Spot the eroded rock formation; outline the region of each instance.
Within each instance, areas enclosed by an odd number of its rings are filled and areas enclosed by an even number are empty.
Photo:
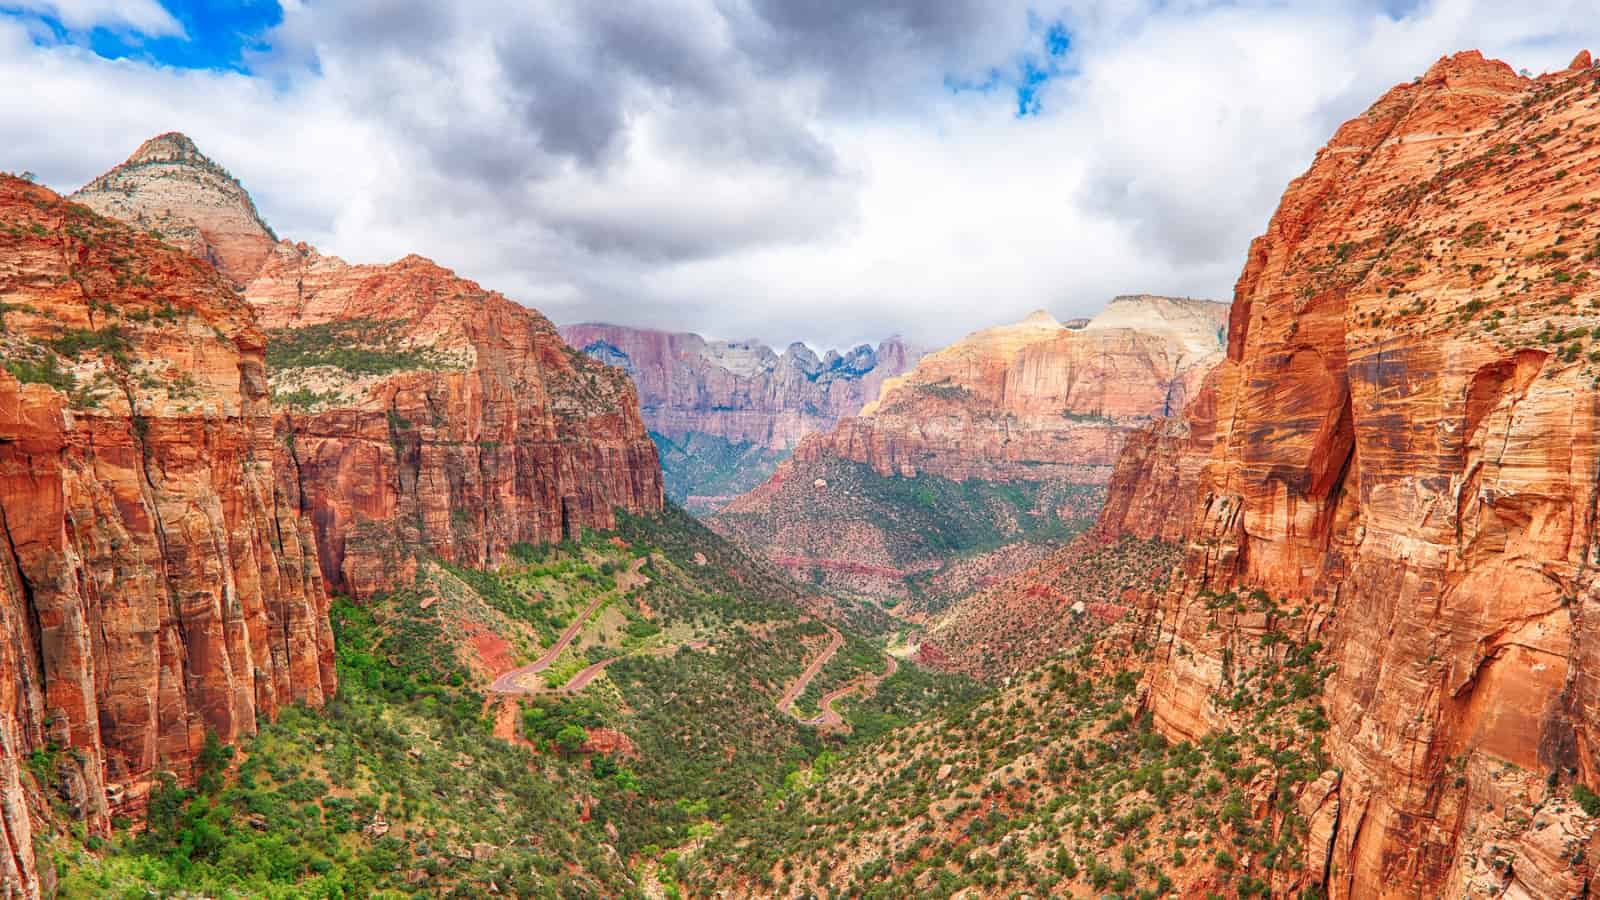
[[[1227,358],[1215,376],[1216,401],[1193,431],[1215,428],[1215,445],[1200,475],[1182,581],[1165,599],[1147,704],[1160,729],[1182,740],[1231,724],[1224,702],[1236,673],[1273,658],[1273,631],[1319,642],[1330,671],[1323,696],[1333,770],[1298,802],[1312,826],[1301,876],[1274,875],[1276,890],[1324,880],[1331,897],[1576,896],[1586,894],[1594,824],[1563,799],[1572,782],[1599,783],[1600,655],[1596,501],[1600,494],[1600,404],[1595,277],[1600,269],[1600,199],[1593,190],[1600,159],[1600,77],[1584,55],[1568,70],[1532,80],[1474,52],[1446,58],[1345,125],[1288,190],[1266,233],[1253,243],[1233,301]]]
[[[908,371],[921,354],[896,337],[884,341],[875,349],[865,343],[844,354],[831,350],[820,358],[803,343],[794,343],[781,353],[756,341],[709,341],[697,335],[601,324],[578,324],[559,329],[568,343],[601,361],[625,369],[637,387],[645,423],[659,444],[668,493],[694,511],[711,512],[768,478],[780,460],[806,435],[827,431],[875,399],[884,381]]]
[[[613,528],[616,507],[639,513],[662,508],[662,484],[654,446],[645,432],[633,387],[621,373],[569,348],[543,316],[417,256],[384,266],[353,266],[303,245],[281,244],[245,291],[269,335],[272,388],[280,403],[279,432],[316,530],[322,566],[331,586],[363,597],[409,580],[419,553],[477,567],[502,562],[513,544],[560,540],[586,528]]]
[[[633,388],[620,373],[569,349],[544,316],[415,255],[387,265],[350,265],[306,245],[274,240],[241,186],[179,134],[153,138],[122,165],[94,181],[76,196],[109,214],[183,238],[186,249],[215,262],[239,285],[268,335],[268,364],[279,446],[298,501],[314,522],[322,570],[330,589],[363,596],[404,584],[413,576],[418,553],[475,566],[502,561],[513,543],[558,540],[581,528],[613,526],[614,507],[636,512],[660,510],[663,495],[656,452],[644,429]]]
[[[242,288],[253,276],[275,246],[277,238],[262,219],[246,190],[223,168],[202,154],[187,136],[169,132],[146,141],[125,162],[80,189],[70,198],[102,214],[140,228],[211,263],[237,287]]]
[[[831,431],[805,438],[769,481],[735,501],[712,520],[719,530],[736,535],[801,578],[812,578],[839,590],[879,596],[916,596],[916,581],[939,582],[944,568],[958,558],[1032,535],[1050,543],[1092,521],[1124,441],[1144,425],[1181,410],[1222,354],[1226,305],[1205,301],[1138,296],[1115,298],[1101,314],[1074,328],[1040,312],[1017,324],[987,329],[922,358],[909,374],[885,381],[879,399]],[[1006,565],[982,565],[982,583],[997,582],[1047,554],[1042,545],[1036,553],[1005,553]],[[935,539],[911,541],[912,525],[934,534]],[[1166,442],[1175,448],[1185,441],[1176,425]],[[952,521],[962,526],[945,534],[941,524]],[[917,525],[930,510],[936,522]]]
[[[883,475],[913,476],[924,473],[957,480],[972,478],[994,481],[1059,477],[1082,482],[1106,483],[1126,434],[1154,418],[1177,414],[1221,352],[1226,306],[1212,302],[1142,296],[1117,298],[1082,328],[1067,328],[1042,311],[1020,323],[983,330],[921,359],[909,374],[885,382],[878,400],[828,434],[803,442],[794,455],[800,465],[829,455],[865,463]]]
[[[228,741],[254,732],[258,716],[271,717],[287,702],[321,703],[335,688],[331,634],[310,524],[299,514],[292,479],[277,465],[261,333],[249,308],[210,266],[171,246],[16,179],[0,175],[0,601],[0,882],[27,897],[39,890],[20,758],[43,750],[63,801],[95,831],[104,831],[112,814],[139,808],[156,772],[186,774],[208,731]]]
[[[639,392],[641,407],[648,429],[677,441],[695,433],[718,436],[738,444],[754,444],[773,452],[790,449],[805,435],[829,429],[841,418],[854,415],[876,397],[883,381],[906,372],[920,355],[896,337],[883,341],[876,349],[864,344],[842,354],[832,349],[820,358],[805,344],[795,343],[780,353],[756,341],[708,341],[696,334],[667,332],[602,324],[562,325],[561,334],[573,347],[628,372]]]

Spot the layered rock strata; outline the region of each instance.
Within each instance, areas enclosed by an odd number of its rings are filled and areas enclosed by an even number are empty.
[[[170,133],[148,141],[127,161],[74,195],[105,213],[178,237],[196,256],[214,261],[241,289],[267,333],[270,386],[277,412],[277,440],[299,502],[314,522],[321,568],[330,589],[365,597],[409,582],[421,555],[477,566],[503,562],[511,545],[563,539],[585,528],[610,528],[617,508],[644,513],[662,508],[661,474],[631,386],[622,374],[569,349],[544,316],[416,255],[385,265],[351,265],[305,245],[275,240],[242,187],[183,136]]]
[[[331,632],[310,522],[300,515],[292,476],[277,466],[262,335],[249,308],[210,266],[149,236],[16,179],[0,177],[0,577],[0,883],[10,892],[33,897],[44,885],[33,852],[28,799],[38,773],[20,772],[17,761],[38,751],[61,801],[93,831],[105,831],[111,815],[139,809],[156,773],[169,770],[185,778],[208,733],[236,740],[288,703],[320,704],[335,688]]]
[[[981,331],[921,359],[909,374],[885,382],[877,401],[868,405],[859,417],[842,421],[833,432],[802,442],[793,455],[800,466],[828,455],[864,463],[884,475],[930,474],[955,480],[974,478],[992,481],[1053,477],[1105,483],[1127,434],[1153,418],[1178,414],[1221,352],[1226,306],[1214,302],[1141,296],[1117,298],[1081,328],[1068,328],[1041,311],[1019,323]]]
[[[1177,740],[1233,725],[1224,702],[1236,673],[1272,660],[1274,631],[1317,642],[1329,672],[1323,696],[1333,770],[1300,805],[1310,822],[1302,877],[1336,897],[1574,896],[1586,894],[1594,828],[1564,797],[1572,783],[1600,785],[1600,662],[1597,507],[1600,490],[1600,294],[1600,199],[1593,190],[1600,163],[1600,77],[1583,54],[1569,70],[1533,79],[1473,52],[1447,58],[1343,126],[1286,193],[1265,234],[1253,242],[1234,297],[1227,358],[1216,375],[1216,403],[1194,430],[1215,429],[1215,444],[1199,476],[1182,580],[1165,599],[1147,704],[1160,730]],[[1187,476],[1166,468],[1158,479],[1178,484]],[[1273,887],[1298,890],[1281,872]]]
[[[239,288],[247,284],[271,252],[278,239],[263,220],[248,193],[224,168],[203,155],[187,136],[169,132],[146,141],[125,162],[81,188],[70,198],[100,213],[140,228],[209,262]]]
[[[544,316],[416,255],[382,266],[353,266],[303,245],[281,244],[245,291],[268,333],[272,388],[279,401],[278,429],[305,506],[315,522],[323,571],[332,587],[363,597],[410,580],[420,555],[476,566],[499,564],[515,544],[562,540],[588,528],[613,528],[615,509],[647,513],[662,508],[662,483],[655,448],[647,435],[633,388],[622,373],[569,348]]]
[[[709,341],[693,333],[674,333],[604,324],[563,325],[559,331],[569,344],[606,363],[624,369],[635,382],[647,428],[676,442],[696,434],[712,435],[736,444],[752,444],[771,451],[786,451],[808,434],[830,429],[839,419],[854,415],[875,398],[884,381],[908,371],[920,355],[898,338],[887,339],[874,348],[864,343],[843,354],[831,349],[821,358],[803,343],[794,343],[780,353],[757,341]]]
[[[1182,409],[1222,354],[1227,307],[1208,301],[1132,296],[1115,298],[1099,316],[1070,328],[1041,312],[1017,324],[987,329],[921,358],[911,373],[886,381],[878,399],[831,431],[805,438],[769,481],[730,504],[712,520],[714,527],[740,538],[799,577],[812,577],[833,588],[890,598],[927,594],[916,582],[938,583],[955,560],[1021,539],[1055,542],[1092,523],[1124,442],[1142,427]],[[931,511],[940,522],[958,522],[959,529],[934,528],[936,540],[911,541],[903,532]],[[985,565],[985,581],[1002,581],[1044,553],[1004,554],[1013,565]],[[1188,440],[1175,428],[1164,440],[1173,452]],[[1149,503],[1135,513],[1160,521]],[[951,598],[930,598],[929,610]]]

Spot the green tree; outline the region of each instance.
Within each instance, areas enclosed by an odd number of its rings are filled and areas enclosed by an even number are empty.
[[[555,738],[556,744],[563,754],[570,755],[577,752],[587,738],[585,730],[576,724],[568,724],[560,729]]]

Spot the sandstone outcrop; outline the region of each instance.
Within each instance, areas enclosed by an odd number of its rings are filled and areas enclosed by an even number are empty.
[[[877,400],[830,433],[802,442],[793,456],[800,465],[827,456],[856,460],[887,476],[929,474],[951,479],[1028,480],[1056,477],[1082,482],[1106,483],[1126,435],[1151,419],[1177,414],[1221,353],[1226,306],[1209,301],[1137,296],[1115,298],[1104,311],[1080,328],[1067,328],[1042,311],[1016,324],[983,330],[922,358],[909,374],[886,381]]]
[[[351,265],[301,244],[274,241],[242,188],[180,135],[164,135],[146,143],[128,162],[93,182],[78,195],[118,217],[201,239],[186,246],[236,278],[267,335],[267,363],[275,408],[278,451],[298,502],[314,522],[321,569],[330,589],[362,597],[393,588],[412,578],[419,553],[473,566],[503,562],[511,545],[563,539],[584,527],[612,527],[615,507],[639,513],[661,509],[663,488],[655,449],[645,432],[633,388],[620,373],[569,349],[544,316],[416,255],[385,265]]]
[[[210,262],[239,289],[249,282],[278,242],[275,235],[262,219],[247,191],[223,168],[202,154],[187,136],[169,132],[146,141],[125,162],[81,188],[70,198],[106,216],[129,223]]]
[[[1126,536],[1147,540],[1178,541],[1184,537],[1193,514],[1199,480],[1215,440],[1217,383],[1224,371],[1218,367],[1208,374],[1182,415],[1154,420],[1127,437],[1108,484],[1106,501],[1095,526],[1102,539]]]
[[[17,178],[0,177],[0,565],[0,883],[28,897],[40,889],[28,815],[31,776],[20,773],[17,761],[40,750],[63,801],[95,831],[104,831],[112,814],[139,809],[156,772],[186,775],[208,732],[232,741],[289,702],[320,704],[335,688],[331,632],[311,528],[296,506],[293,481],[277,465],[261,333],[249,308],[209,264]]]
[[[1213,368],[1181,416],[1158,419],[1129,435],[1119,456],[1094,527],[1032,563],[1012,569],[1015,575],[966,593],[928,623],[919,652],[928,664],[990,680],[1018,675],[1118,623],[1143,624],[1164,595],[1193,515],[1201,472],[1211,452],[1216,428],[1217,381],[1223,370]]]
[[[1019,323],[980,331],[920,359],[911,372],[885,382],[878,399],[831,431],[805,438],[769,481],[725,507],[711,522],[800,576],[849,592],[884,597],[920,597],[918,582],[938,583],[953,562],[1026,537],[1053,545],[1092,523],[1124,442],[1143,426],[1182,410],[1222,354],[1227,306],[1208,301],[1134,296],[1115,298],[1101,314],[1073,328],[1043,312]],[[998,582],[1045,555],[1041,552],[1004,555],[1011,565],[985,565],[983,581]],[[1164,441],[1170,452],[1206,440],[1175,425]],[[952,598],[946,593],[925,605],[930,611]],[[1159,520],[1147,503],[1138,513]]]
[[[1595,276],[1600,274],[1600,199],[1593,190],[1600,159],[1600,79],[1582,55],[1575,68],[1533,79],[1473,52],[1442,59],[1417,81],[1399,86],[1342,128],[1286,193],[1265,234],[1253,242],[1232,303],[1228,356],[1214,377],[1215,399],[1189,433],[1215,432],[1215,443],[1199,475],[1182,577],[1164,601],[1146,704],[1167,736],[1185,740],[1231,724],[1225,700],[1236,673],[1273,659],[1275,631],[1323,646],[1327,749],[1340,776],[1328,790],[1301,876],[1274,875],[1275,891],[1323,881],[1330,897],[1583,896],[1595,852],[1593,820],[1563,815],[1553,831],[1538,823],[1573,783],[1600,783],[1600,653],[1596,518],[1600,484],[1600,353]],[[1188,476],[1168,470],[1157,480],[1178,485]],[[1129,502],[1124,520],[1149,521]]]
[[[280,401],[279,431],[317,533],[322,566],[331,587],[363,597],[409,579],[419,553],[474,567],[502,563],[513,544],[561,540],[587,528],[614,528],[614,508],[643,512],[661,509],[662,487],[655,449],[645,432],[633,387],[620,373],[569,348],[543,316],[415,255],[383,266],[353,266],[302,245],[282,244],[245,291],[268,333],[272,389]]]

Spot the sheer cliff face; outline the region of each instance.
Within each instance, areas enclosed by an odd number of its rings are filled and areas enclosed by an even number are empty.
[[[305,246],[280,245],[245,291],[268,333],[273,392],[280,400],[280,436],[316,526],[323,569],[332,585],[362,597],[409,580],[419,552],[475,567],[502,562],[512,544],[559,540],[586,528],[614,528],[614,508],[643,512],[661,509],[662,487],[655,447],[647,436],[633,387],[621,372],[570,349],[543,316],[415,255],[385,266],[352,266]]]
[[[139,808],[157,771],[185,774],[209,730],[226,740],[254,732],[258,715],[270,717],[286,702],[321,703],[335,688],[326,593],[316,564],[311,527],[299,514],[292,482],[277,465],[261,335],[248,308],[213,269],[179,250],[16,179],[0,179],[0,518],[0,884],[19,884],[24,896],[37,888],[19,758],[53,744],[65,801],[96,830],[105,828],[110,814]]]
[[[1600,82],[1585,53],[1570,70],[1533,81],[1471,52],[1442,60],[1418,81],[1394,88],[1366,113],[1343,126],[1304,176],[1292,183],[1265,234],[1254,242],[1235,293],[1227,359],[1215,376],[1214,448],[1200,476],[1182,583],[1167,599],[1148,703],[1163,731],[1182,739],[1228,724],[1222,705],[1233,671],[1272,653],[1262,634],[1287,627],[1325,644],[1332,788],[1301,807],[1317,824],[1308,840],[1308,871],[1327,874],[1332,896],[1575,895],[1585,870],[1571,859],[1594,830],[1559,802],[1531,812],[1575,778],[1592,786],[1600,779],[1595,723],[1600,720],[1600,597],[1594,586],[1596,498],[1600,493],[1600,404],[1595,277],[1600,271],[1600,202],[1594,193]],[[1295,618],[1234,614],[1205,592],[1259,590],[1305,612]]]
[[[1107,481],[1126,434],[1153,418],[1177,414],[1221,352],[1227,307],[1213,302],[1150,297],[1120,297],[1080,328],[1067,328],[1042,311],[1017,324],[987,329],[921,359],[909,374],[885,382],[878,400],[828,434],[807,440],[794,452],[797,464],[832,456],[864,463],[883,475],[912,476],[925,473],[956,480],[1035,480],[1049,476],[1094,484]]]
[[[893,337],[874,349],[864,344],[843,355],[831,350],[821,359],[803,344],[794,344],[780,354],[757,342],[708,341],[698,335],[598,324],[563,325],[560,332],[570,345],[628,372],[638,389],[644,417],[649,430],[675,440],[697,433],[718,436],[734,443],[751,443],[773,451],[787,450],[807,434],[829,429],[842,417],[851,416],[876,397],[884,380],[906,372],[915,361],[917,354]]]
[[[583,527],[611,527],[616,506],[637,512],[661,509],[661,474],[631,386],[621,373],[569,350],[544,316],[415,255],[388,265],[351,265],[301,244],[278,242],[260,220],[243,188],[180,134],[150,140],[126,163],[97,179],[76,196],[107,213],[158,231],[219,266],[241,290],[267,333],[270,386],[277,408],[277,445],[299,502],[314,522],[322,571],[331,589],[363,597],[407,582],[420,552],[475,566],[499,562],[514,543],[558,540]]]

